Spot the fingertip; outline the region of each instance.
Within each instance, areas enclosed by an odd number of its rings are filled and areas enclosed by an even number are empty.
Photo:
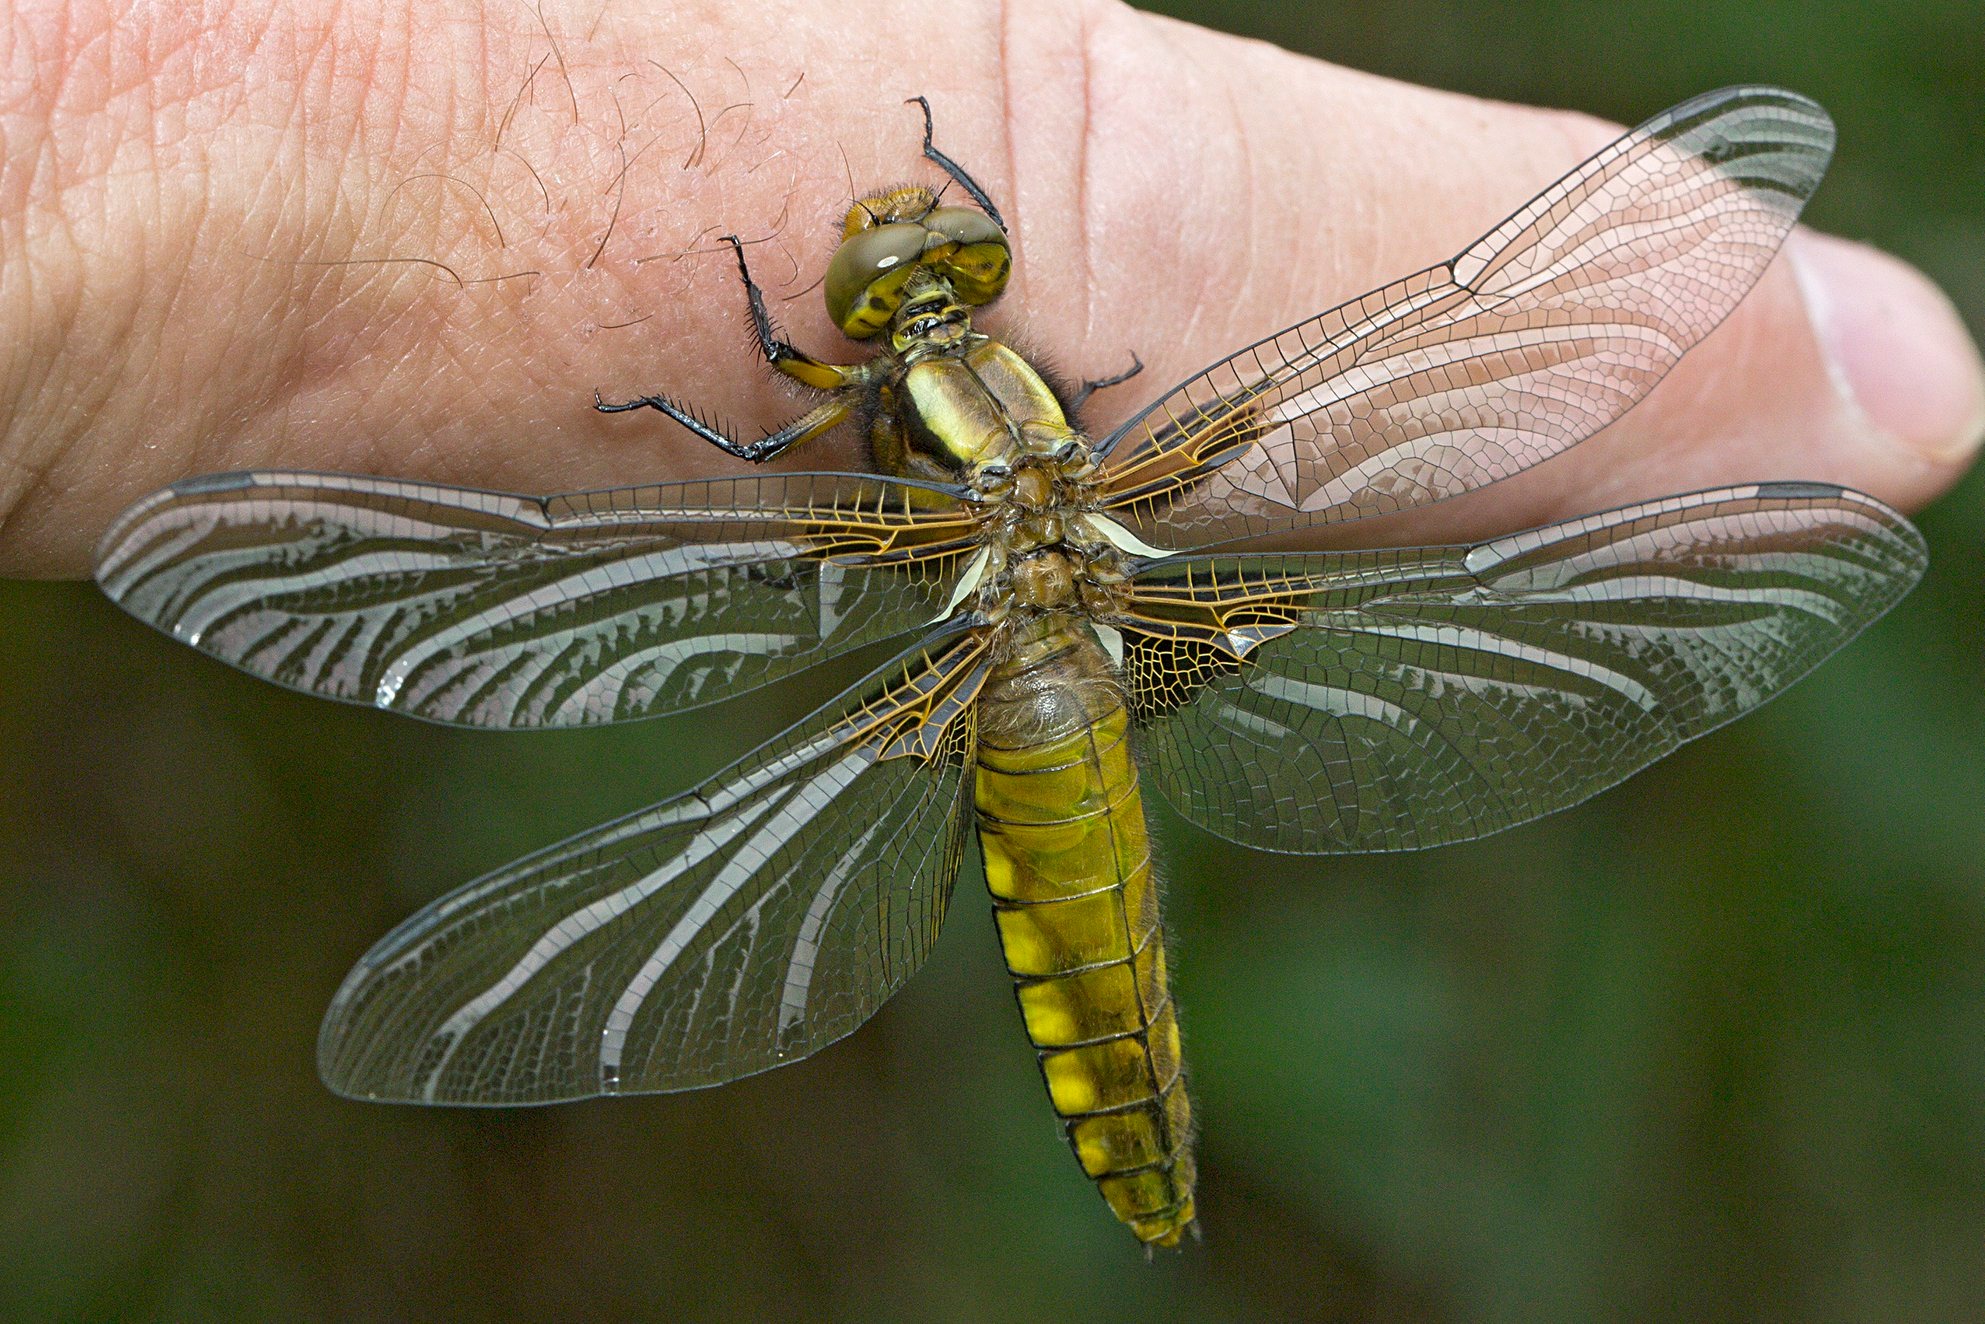
[[[1967,463],[1985,440],[1985,362],[1948,297],[1915,268],[1872,247],[1802,230],[1793,236],[1786,249],[1829,375],[1846,408],[1862,420],[1875,444],[1903,449],[1915,459],[1949,467]]]

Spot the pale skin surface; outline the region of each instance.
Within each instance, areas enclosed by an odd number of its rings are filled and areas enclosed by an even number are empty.
[[[1079,377],[1108,375],[1141,354],[1146,375],[1091,402],[1090,422],[1104,427],[1210,359],[1365,290],[1451,256],[1617,132],[1587,117],[1487,103],[1380,80],[1097,1],[947,8],[944,21],[916,23],[917,61],[900,60],[901,8],[871,0],[825,6],[669,5],[465,2],[104,6],[21,0],[0,23],[0,575],[81,576],[102,527],[131,499],[192,473],[255,467],[353,470],[523,491],[561,491],[744,469],[655,414],[598,417],[590,401],[670,391],[754,438],[805,406],[754,358],[724,232],[743,236],[775,315],[798,344],[837,362],[865,356],[833,331],[812,286],[830,256],[853,187],[943,180],[921,157],[915,93],[933,101],[940,145],[984,183],[1013,228],[1017,267],[1008,295],[980,323]],[[1939,493],[1967,466],[1985,421],[1978,355],[1943,297],[1911,270],[1869,251],[1802,233],[1730,321],[1620,424],[1558,461],[1383,535],[1443,538],[1512,527],[1725,482],[1788,477],[1842,482],[1912,509]],[[851,467],[862,452],[848,430],[778,462],[779,469]]]

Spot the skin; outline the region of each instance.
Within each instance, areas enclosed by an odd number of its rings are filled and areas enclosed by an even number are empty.
[[[526,492],[738,472],[740,465],[656,416],[598,417],[590,402],[668,390],[753,438],[805,406],[754,359],[724,231],[738,231],[785,331],[804,348],[842,362],[865,355],[832,330],[816,290],[853,189],[942,176],[922,160],[913,94],[932,98],[940,145],[985,184],[1014,229],[1016,277],[981,325],[1078,377],[1108,375],[1141,354],[1146,375],[1093,401],[1088,420],[1100,430],[1202,364],[1291,322],[1454,254],[1618,131],[1589,117],[1489,103],[1377,79],[1098,1],[958,7],[917,28],[920,59],[900,60],[900,9],[874,0],[815,6],[666,5],[353,4],[115,5],[23,0],[0,23],[0,575],[81,576],[99,531],[131,499],[191,473],[253,467],[357,470]],[[1642,407],[1571,455],[1465,500],[1389,524],[1384,540],[1480,534],[1724,482],[1771,478],[1835,480],[1915,508],[1955,481],[1985,430],[1980,360],[1947,301],[1917,273],[1870,250],[1801,232],[1748,301]],[[778,462],[799,470],[859,464],[860,442],[847,430]]]

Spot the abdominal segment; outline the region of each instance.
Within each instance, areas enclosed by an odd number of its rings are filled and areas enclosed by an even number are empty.
[[[1146,1244],[1174,1246],[1194,1220],[1191,1121],[1141,795],[1127,737],[1127,718],[1112,681],[1081,665],[1045,686],[1039,676],[990,688],[977,758],[976,803],[986,872],[1006,964],[1055,1109],[1080,1162],[1116,1213]],[[1084,720],[1072,730],[1055,731],[1079,713]]]

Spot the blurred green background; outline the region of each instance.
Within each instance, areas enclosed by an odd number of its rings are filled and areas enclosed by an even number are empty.
[[[1205,1245],[1147,1266],[1077,1172],[1053,1127],[972,880],[927,971],[864,1031],[811,1062],[704,1094],[497,1115],[355,1106],[324,1093],[311,1065],[317,1017],[349,963],[390,926],[440,890],[709,771],[740,715],[714,743],[692,720],[536,738],[461,734],[296,697],[238,676],[129,623],[85,586],[0,584],[0,1316],[11,1318],[562,1318],[1595,1320],[1969,1320],[1985,1315],[1985,486],[1978,474],[1925,516],[1931,577],[1891,618],[1783,700],[1580,810],[1465,849],[1324,864],[1242,854],[1163,817],[1179,982],[1202,1117]],[[1735,81],[1776,81],[1818,96],[1841,123],[1840,156],[1809,217],[1925,266],[1985,331],[1985,16],[1976,2],[1498,4],[1165,4],[1169,12],[1382,73],[1479,94],[1576,107],[1627,122],[1697,91]]]

